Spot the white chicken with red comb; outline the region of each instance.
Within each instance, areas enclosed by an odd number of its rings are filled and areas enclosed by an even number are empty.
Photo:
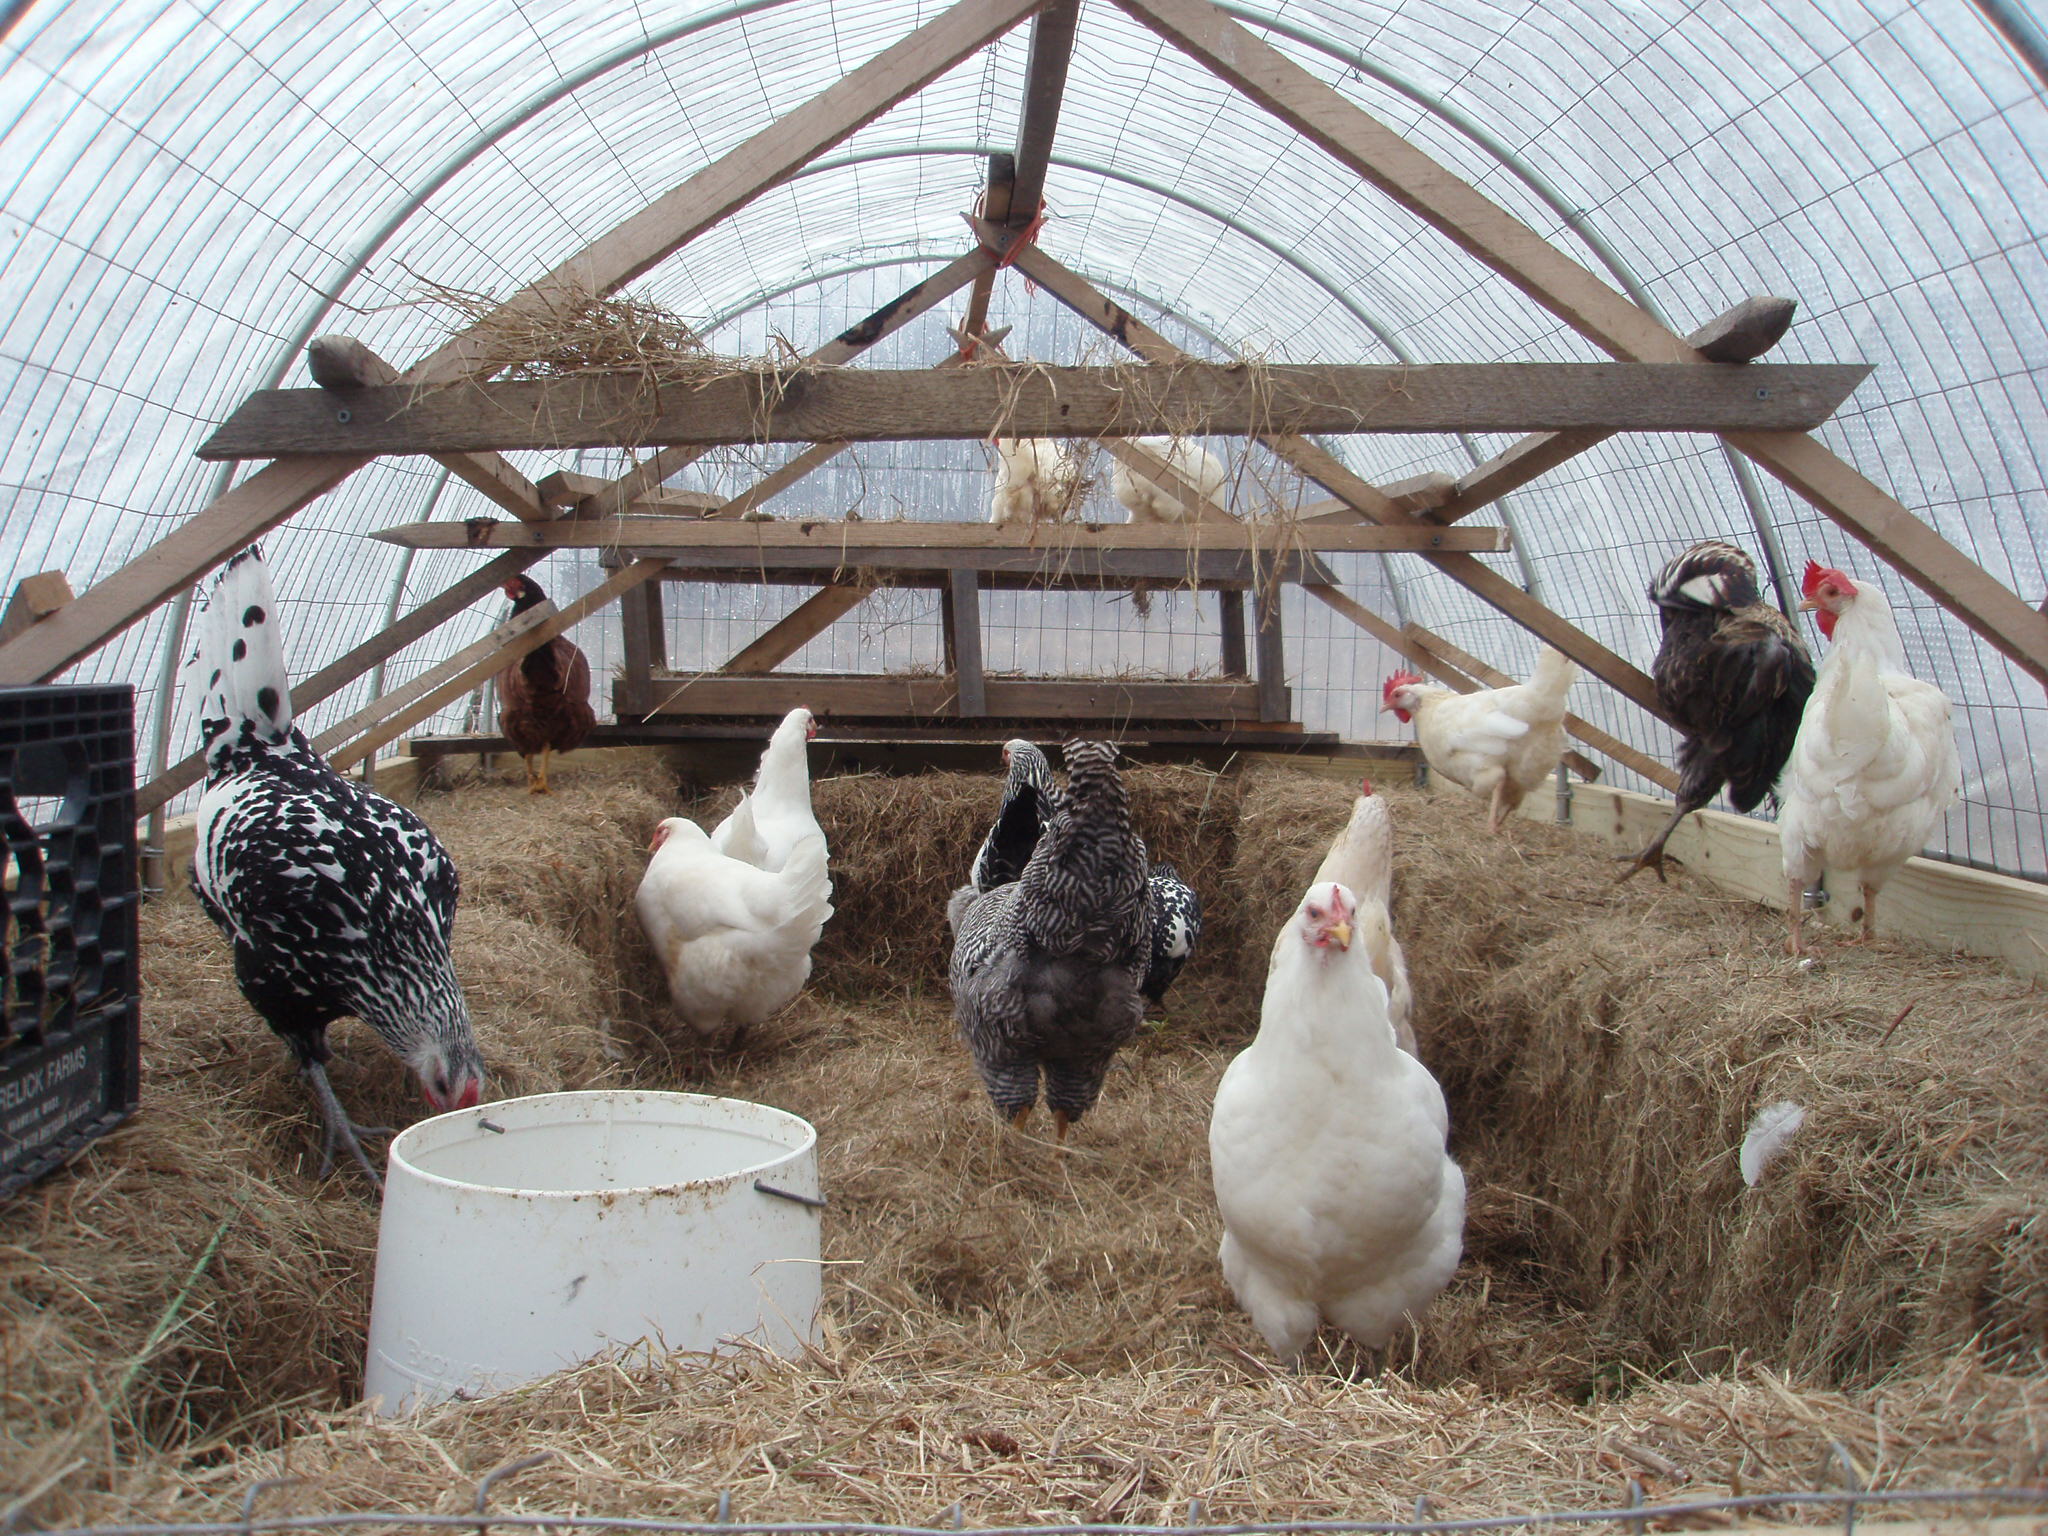
[[[1877,892],[1905,861],[1923,848],[1960,792],[1961,770],[1948,697],[1908,672],[1903,641],[1883,592],[1874,584],[1809,560],[1802,585],[1802,610],[1813,611],[1830,649],[1820,665],[1780,787],[1779,825],[1790,912],[1790,951],[1804,954],[1803,891],[1825,870],[1861,898],[1847,913],[1865,942],[1875,936],[1874,911]]]
[[[1574,663],[1547,645],[1541,649],[1529,682],[1459,694],[1446,687],[1426,685],[1418,674],[1398,670],[1384,682],[1382,711],[1416,724],[1417,740],[1431,771],[1489,802],[1489,832],[1498,833],[1507,816],[1555,769],[1563,752],[1565,701],[1577,673]]]
[[[1446,1150],[1448,1119],[1443,1093],[1425,1066],[1397,1046],[1387,1012],[1387,988],[1372,972],[1365,928],[1385,922],[1385,907],[1335,882],[1314,884],[1275,940],[1257,1037],[1230,1064],[1217,1088],[1210,1130],[1213,1182],[1224,1231],[1219,1253],[1226,1280],[1278,1357],[1297,1365],[1320,1322],[1326,1320],[1370,1348],[1382,1348],[1403,1319],[1417,1319],[1448,1283],[1462,1254],[1465,1178]]]

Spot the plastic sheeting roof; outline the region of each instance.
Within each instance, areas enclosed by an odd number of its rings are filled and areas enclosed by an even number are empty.
[[[711,7],[506,0],[367,6],[282,0],[42,3],[14,7],[0,60],[0,582],[60,566],[79,589],[109,573],[218,494],[224,473],[190,451],[251,388],[306,381],[298,347],[319,329],[354,333],[400,365],[432,348],[455,318],[417,300],[428,284],[504,296],[943,9],[939,0],[761,0]],[[1754,292],[1796,296],[1800,318],[1773,358],[1878,365],[1820,438],[2031,602],[2048,589],[2042,528],[2048,129],[2040,83],[1980,9],[1961,0],[1749,3],[1268,0],[1230,13],[1584,262],[1686,331]],[[1194,351],[1298,361],[1596,360],[1601,354],[1491,273],[1109,3],[1088,0],[1067,85],[1041,243]],[[777,334],[805,351],[968,247],[960,216],[981,188],[984,154],[1014,144],[1030,31],[1027,23],[640,278],[631,291],[705,325],[720,351],[762,351]],[[1711,437],[1636,434],[1612,439],[1510,499],[1521,554],[1492,559],[1597,638],[1646,666],[1657,642],[1642,586],[1675,547],[1712,533],[1763,551],[1729,458]],[[494,510],[425,459],[378,462],[272,535],[298,672],[330,660],[475,564],[470,554],[404,554],[361,535],[388,524]],[[1967,788],[1945,831],[1950,854],[2020,873],[2048,872],[2038,768],[2048,728],[2041,688],[1894,574],[1886,579],[1915,667],[1958,700]],[[1191,598],[1162,598],[1148,618],[1096,599],[1027,597],[991,603],[990,665],[1081,671],[1213,664],[1213,643]],[[774,510],[978,517],[987,473],[975,444],[869,444],[788,494]],[[1290,604],[1290,667],[1307,722],[1370,738],[1386,653],[1337,617]],[[1410,556],[1345,562],[1351,590],[1392,619],[1414,618],[1512,672],[1533,655],[1526,635]],[[819,667],[913,663],[937,653],[937,620],[923,598],[899,593],[840,623],[798,660]],[[669,644],[678,665],[715,665],[796,597],[783,589],[683,593]],[[1011,275],[999,285],[991,324],[1017,323],[1012,349],[1056,361],[1109,360],[1101,342]],[[1765,476],[1756,503],[1783,556],[1876,573],[1875,557]],[[1464,466],[1507,440],[1361,436],[1330,445],[1372,481]],[[149,741],[172,619],[165,609],[80,665],[76,677],[135,681]],[[1590,682],[1575,707],[1646,751],[1668,753],[1668,732]],[[499,615],[479,608],[391,662],[393,684],[479,636]],[[935,312],[872,354],[883,365],[928,366],[951,348]],[[684,482],[740,489],[775,453],[736,451],[702,460]],[[559,600],[599,579],[588,557],[559,556],[537,573]],[[1215,441],[1260,494],[1302,494],[1259,455]],[[368,678],[313,712],[316,726],[362,704]],[[578,635],[606,673],[615,633],[593,622]],[[535,478],[563,459],[513,456]]]

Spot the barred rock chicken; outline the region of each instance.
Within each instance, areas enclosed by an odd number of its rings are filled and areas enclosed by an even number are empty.
[[[1385,908],[1335,883],[1313,884],[1274,944],[1257,1037],[1227,1068],[1217,1089],[1210,1129],[1213,1185],[1225,1230],[1219,1255],[1228,1284],[1279,1358],[1295,1364],[1324,1318],[1371,1348],[1381,1348],[1402,1319],[1418,1317],[1449,1281],[1461,1255],[1465,1196],[1463,1173],[1446,1152],[1448,1117],[1440,1087],[1418,1060],[1398,1049],[1388,1017],[1386,989],[1373,973],[1355,925],[1383,921]]]
[[[591,701],[591,671],[586,655],[565,635],[559,635],[528,653],[498,676],[499,730],[526,761],[530,793],[548,794],[547,762],[550,752],[570,752],[582,743],[596,724]],[[523,574],[508,581],[503,590],[512,600],[514,617],[547,600],[542,588]]]
[[[659,823],[650,846],[651,860],[635,895],[635,911],[665,972],[676,1011],[695,1031],[708,1034],[730,1029],[735,1040],[750,1025],[764,1021],[795,999],[811,973],[811,953],[832,910],[825,838],[815,831],[797,842],[778,871],[767,871],[718,851],[700,826],[675,816]]]
[[[247,1001],[288,1046],[317,1099],[326,1127],[324,1174],[343,1145],[376,1184],[379,1176],[358,1139],[371,1129],[355,1125],[340,1105],[325,1072],[328,1025],[345,1014],[361,1018],[412,1069],[435,1111],[474,1106],[481,1100],[485,1071],[449,948],[459,883],[454,863],[414,813],[336,774],[294,727],[274,596],[261,553],[254,545],[227,563],[197,620],[197,644],[184,675],[188,696],[196,700],[209,775],[196,814],[193,886],[203,909],[232,943],[236,978]]]
[[[996,821],[979,846],[969,877],[976,892],[985,892],[1017,880],[1037,843],[1042,830],[1059,804],[1060,794],[1044,752],[1028,741],[1014,739],[1004,744],[1002,755],[1007,777]]]
[[[983,893],[1018,879],[1044,828],[1062,801],[1045,754],[1029,741],[1013,739],[1002,749],[1007,778],[997,818],[978,850],[969,876],[974,892]],[[1202,913],[1199,897],[1171,865],[1152,866],[1148,879],[1148,896],[1152,909],[1152,949],[1140,991],[1153,1003],[1160,1003],[1200,942]]]
[[[1413,993],[1402,948],[1393,935],[1391,920],[1391,893],[1393,862],[1392,829],[1386,801],[1375,794],[1369,780],[1361,780],[1361,793],[1354,801],[1350,820],[1331,846],[1315,874],[1313,884],[1337,883],[1352,891],[1361,909],[1375,905],[1387,915],[1384,923],[1361,920],[1358,925],[1359,941],[1365,946],[1374,973],[1389,990],[1389,1019],[1400,1047],[1410,1055],[1419,1055],[1412,1026]]]
[[[1648,590],[1662,620],[1663,640],[1652,668],[1660,710],[1681,734],[1675,760],[1680,778],[1676,809],[1666,825],[1620,876],[1624,881],[1645,867],[1664,879],[1664,845],[1686,816],[1706,805],[1725,785],[1732,804],[1747,813],[1772,791],[1790,753],[1816,674],[1807,648],[1789,621],[1760,596],[1755,565],[1743,551],[1722,541],[1706,539],[1669,560]]]
[[[1849,915],[1860,922],[1863,942],[1874,938],[1874,906],[1878,890],[1908,858],[1922,849],[1959,793],[1961,774],[1949,700],[1940,690],[1908,673],[1903,643],[1883,592],[1873,584],[1809,561],[1804,577],[1802,609],[1814,611],[1830,647],[1803,715],[1783,781],[1780,835],[1789,893],[1790,951],[1803,955],[1803,892],[1825,869],[1860,887],[1861,906]]]
[[[1489,831],[1498,833],[1505,819],[1555,769],[1563,751],[1565,702],[1577,672],[1573,662],[1546,645],[1540,650],[1530,682],[1460,694],[1444,687],[1425,685],[1417,674],[1398,670],[1385,681],[1382,708],[1404,723],[1415,720],[1418,743],[1431,770],[1489,802]]]
[[[1041,1073],[1058,1140],[1095,1104],[1114,1053],[1140,1029],[1143,1004],[1139,988],[1148,963],[1152,922],[1144,848],[1131,828],[1127,793],[1114,763],[1114,749],[1104,743],[1074,740],[1063,749],[1069,778],[1062,804],[1034,849],[1019,879],[984,894],[967,887],[956,892],[948,910],[955,940],[949,975],[956,1019],[996,1111],[1020,1128],[1039,1098]]]

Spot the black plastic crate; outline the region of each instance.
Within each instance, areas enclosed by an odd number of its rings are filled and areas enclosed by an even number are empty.
[[[135,1110],[139,1083],[138,869],[134,814],[134,717],[132,688],[124,685],[0,687],[0,839],[5,855],[5,967],[0,976],[0,1199],[60,1165]]]

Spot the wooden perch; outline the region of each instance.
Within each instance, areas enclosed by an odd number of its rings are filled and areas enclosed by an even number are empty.
[[[23,578],[17,585],[0,619],[0,644],[4,644],[73,601],[74,594],[62,570],[50,570]]]
[[[1401,365],[1221,365],[1188,361],[1154,369],[1025,366],[946,370],[840,370],[728,374],[658,391],[633,374],[485,384],[424,393],[409,387],[365,388],[340,407],[326,390],[265,390],[249,397],[198,450],[208,460],[347,453],[436,455],[494,450],[952,438],[1137,436],[1166,433],[1401,433],[1572,429],[1747,432],[1805,430],[1826,420],[1870,371],[1864,364],[1714,366],[1622,363],[1518,363]]]
[[[1026,527],[958,522],[774,519],[757,522],[654,518],[563,520],[541,526],[489,520],[423,522],[382,530],[371,537],[409,548],[601,548],[674,549],[682,559],[692,550],[745,550],[852,549],[1090,551],[1133,550],[1305,550],[1346,552],[1395,550],[1500,552],[1511,547],[1504,529],[1474,526],[1446,529],[1423,525],[1247,523],[1146,524],[1044,523]]]

